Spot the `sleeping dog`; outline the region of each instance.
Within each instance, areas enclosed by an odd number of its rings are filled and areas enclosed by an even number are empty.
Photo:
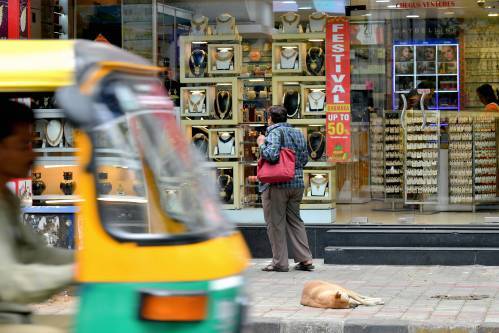
[[[306,283],[303,290],[301,300],[302,305],[311,307],[324,308],[343,309],[355,307],[359,305],[364,305],[368,306],[384,304],[381,298],[372,298],[361,295],[351,290],[342,287],[338,285],[318,280],[313,280]]]

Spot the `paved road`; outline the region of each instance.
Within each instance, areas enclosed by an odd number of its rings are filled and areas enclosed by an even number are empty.
[[[260,270],[269,261],[263,260],[254,260],[247,272],[251,302],[250,316],[255,332],[261,333],[270,332],[319,332],[352,333],[368,332],[379,333],[422,333],[426,332],[441,333],[499,333],[499,267],[467,266],[450,267],[436,266],[347,266],[325,265],[320,261],[316,261],[316,270],[312,272],[291,271],[286,273],[264,272]],[[303,283],[314,278],[335,283],[369,296],[383,298],[386,305],[369,307],[360,306],[354,309],[341,310],[308,308],[299,304]],[[54,315],[72,314],[76,308],[76,298],[60,296],[57,300],[35,306],[37,314]],[[432,298],[438,295],[462,298],[473,295],[486,297],[479,300],[471,300],[459,299],[455,300]]]

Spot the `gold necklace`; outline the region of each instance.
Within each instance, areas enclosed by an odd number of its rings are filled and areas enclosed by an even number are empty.
[[[54,147],[60,144],[63,134],[63,127],[59,120],[52,120],[48,122],[47,122],[45,126],[45,133],[46,139],[50,146]],[[49,126],[56,126],[57,122],[59,125],[59,131],[57,134],[56,138],[53,139],[49,134],[49,129],[48,131]],[[55,125],[50,125],[52,124],[54,124]]]
[[[228,99],[230,98],[230,94],[228,91],[222,90],[217,93],[216,104],[217,109],[219,113],[219,119],[225,119],[226,114],[229,112],[230,103],[229,99],[226,104],[225,109],[222,113],[219,102],[219,97],[223,97],[227,96],[227,100]]]
[[[234,17],[229,14],[222,14],[216,18],[217,22],[224,23],[226,23]],[[226,17],[226,20],[223,20],[223,17]]]
[[[313,176],[310,181],[311,183],[317,191],[319,191],[323,185],[327,184],[328,180],[326,177],[322,176]],[[325,192],[325,187],[324,190]]]
[[[282,15],[283,22],[284,21],[290,25],[291,25],[298,22],[299,18],[299,16],[294,13],[289,13]],[[291,16],[292,14],[293,16],[292,20],[290,20],[289,21],[288,16]]]
[[[198,22],[193,18],[191,22],[196,28],[196,30],[200,30],[200,28],[202,25],[206,25],[207,21],[205,16],[201,17],[201,22]]]
[[[313,70],[317,69],[318,66],[317,61],[322,57],[323,53],[323,49],[319,47],[312,47],[307,51],[308,55],[311,62],[310,64],[310,68]],[[311,51],[313,50],[319,50],[319,53],[317,57],[312,56]]]
[[[312,13],[309,17],[309,19],[318,21],[323,19],[328,15],[322,12],[315,12],[317,13]],[[315,15],[317,14],[321,15],[319,16]]]
[[[192,64],[194,68],[194,75],[200,75],[200,71],[205,59],[206,54],[204,50],[195,50],[191,52],[190,61]],[[198,51],[202,53],[202,55],[200,63],[197,66],[196,64],[193,57],[194,52],[195,52]]]
[[[324,135],[322,133],[318,132],[314,132],[308,136],[308,147],[309,147],[311,152],[310,155],[312,159],[316,159],[317,157],[317,153],[321,148],[324,139]],[[313,149],[313,148],[311,145],[311,138],[313,134],[314,134],[317,133],[320,135],[321,139],[317,149]]]
[[[201,93],[198,95],[201,95],[200,99],[197,102],[193,101],[192,97],[196,95],[192,94],[191,94],[189,98],[189,104],[191,112],[196,113],[201,112],[202,110],[202,105],[200,105],[204,102],[205,98],[205,95]]]

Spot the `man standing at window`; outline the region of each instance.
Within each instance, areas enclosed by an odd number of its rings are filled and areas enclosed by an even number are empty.
[[[266,136],[260,135],[257,140],[261,157],[271,163],[278,161],[281,147],[292,149],[296,153],[295,175],[293,180],[285,183],[267,184],[262,184],[261,187],[264,216],[267,226],[267,232],[271,245],[273,257],[272,262],[261,270],[270,271],[285,272],[289,271],[288,264],[288,254],[286,236],[287,232],[293,248],[294,259],[297,264],[294,269],[309,271],[314,269],[312,258],[303,221],[300,216],[300,205],[304,191],[303,169],[308,161],[308,154],[305,137],[301,131],[293,128],[287,121],[287,110],[281,106],[273,106],[268,110],[269,118]]]

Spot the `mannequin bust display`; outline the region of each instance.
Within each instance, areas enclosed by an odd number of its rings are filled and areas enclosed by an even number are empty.
[[[311,177],[310,178],[310,183],[309,196],[317,196],[324,197],[328,196],[327,187],[328,189],[328,178],[326,175],[318,174]]]
[[[192,18],[191,22],[191,26],[190,35],[195,36],[201,36],[208,35],[209,33],[209,27],[208,23],[209,21],[208,17],[201,15],[197,15]]]
[[[326,23],[327,19],[327,14],[323,12],[315,12],[310,15],[309,16],[309,31],[312,32],[325,32]]]
[[[235,141],[234,132],[219,132],[218,134],[218,138],[214,153],[216,155],[235,155]]]
[[[282,103],[284,107],[287,111],[288,117],[291,118],[295,117],[298,112],[300,105],[301,100],[300,93],[296,90],[292,89],[289,89],[283,94],[283,98]]]
[[[322,132],[314,132],[308,135],[307,145],[310,158],[314,160],[319,160],[323,156],[325,149],[325,138]]]
[[[199,114],[205,113],[206,109],[206,95],[205,91],[191,91],[190,93],[189,91],[188,108],[188,112],[191,113],[201,113]]]
[[[232,111],[232,96],[230,92],[226,90],[220,90],[219,92],[218,90],[215,100],[215,106],[214,104],[215,115],[217,119],[225,119],[230,118],[230,115]]]
[[[221,48],[219,49],[218,49],[215,55],[216,60],[215,63],[215,69],[218,70],[231,70],[234,68],[233,63],[233,58],[234,54],[232,48]]]
[[[320,89],[311,89],[307,96],[307,103],[306,107],[308,112],[321,112],[325,111],[325,96],[326,96],[324,91]]]
[[[216,19],[216,34],[219,35],[236,34],[236,30],[235,17],[227,13],[224,13],[219,15]]]
[[[322,75],[324,70],[324,52],[322,48],[320,47],[313,46],[308,49],[306,59],[307,71],[312,75]]]
[[[282,29],[282,33],[301,33],[302,31],[301,25],[299,24],[300,20],[300,15],[294,12],[289,12],[282,15],[281,18]]]
[[[299,67],[299,52],[298,48],[294,47],[283,47],[281,48],[280,57],[280,69],[298,69]]]
[[[207,55],[205,51],[201,49],[193,49],[189,58],[189,68],[191,73],[196,77],[200,77],[204,76],[205,71],[207,63]]]

